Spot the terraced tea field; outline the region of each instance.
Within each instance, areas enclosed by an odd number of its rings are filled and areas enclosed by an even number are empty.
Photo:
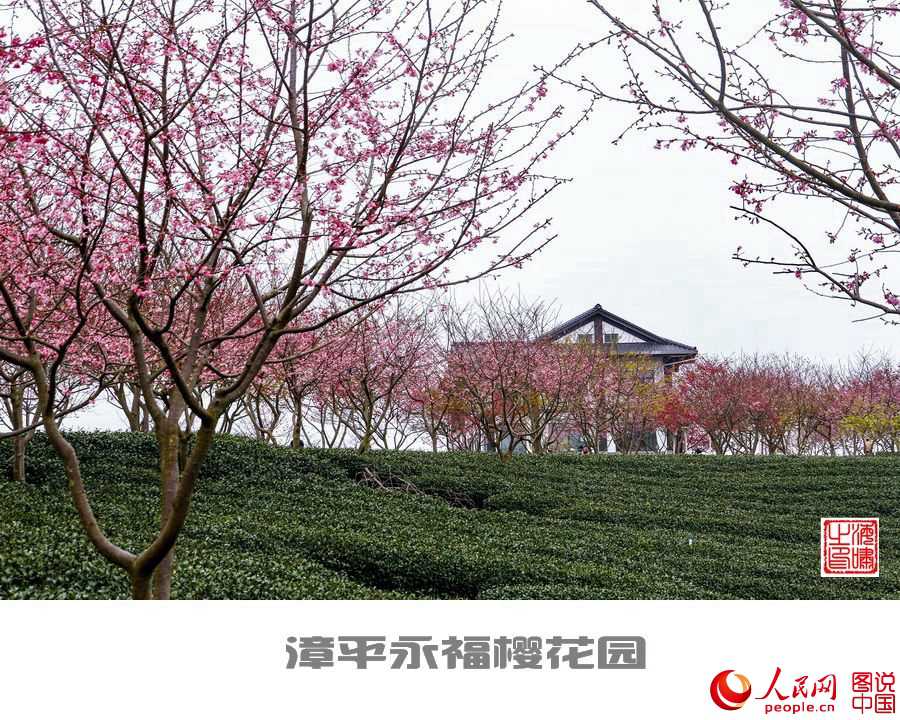
[[[761,458],[674,456],[521,456],[504,463],[490,455],[288,450],[222,436],[205,468],[186,529],[180,540],[173,594],[181,598],[882,598],[900,598],[900,459],[893,457],[855,458]],[[98,558],[81,533],[57,461],[39,436],[30,446],[29,486],[0,483],[0,598],[126,598],[130,589],[124,575]],[[129,434],[77,434],[73,436],[101,525],[115,541],[133,549],[147,541],[156,522],[157,496],[154,438]],[[819,518],[825,516],[879,516],[881,520],[881,577],[877,579],[823,579],[819,577]]]

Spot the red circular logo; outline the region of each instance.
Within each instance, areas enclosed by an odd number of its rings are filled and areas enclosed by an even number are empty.
[[[718,707],[724,710],[736,710],[741,708],[749,698],[751,693],[751,684],[745,676],[728,669],[717,674],[713,679],[710,686],[710,694],[713,701]],[[741,686],[740,692],[735,690],[728,684],[728,678],[732,673]]]

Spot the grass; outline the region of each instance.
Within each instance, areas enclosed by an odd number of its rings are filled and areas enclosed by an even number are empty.
[[[522,456],[503,463],[493,456],[472,454],[370,453],[272,448],[246,440],[221,437],[205,468],[186,528],[179,542],[173,594],[181,598],[780,598],[900,598],[900,461],[895,457],[855,458],[764,458],[673,456]],[[128,596],[128,579],[94,553],[81,531],[56,458],[39,436],[29,449],[29,486],[0,482],[0,598],[116,598]],[[73,434],[95,510],[106,533],[131,550],[142,547],[152,535],[158,509],[154,441],[150,435]],[[824,516],[879,516],[881,520],[881,577],[876,579],[823,579],[819,577],[819,519]],[[386,484],[400,480],[414,484],[422,494],[371,489],[355,482],[369,469]]]

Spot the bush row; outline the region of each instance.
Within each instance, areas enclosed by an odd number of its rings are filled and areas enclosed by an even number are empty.
[[[225,436],[218,438],[200,481],[189,521],[180,542],[173,594],[183,598],[383,598],[406,597],[495,598],[800,598],[900,597],[898,526],[900,463],[894,458],[766,458],[631,456],[517,456],[505,463],[490,454],[356,453],[351,451],[289,450]],[[128,589],[124,576],[95,555],[81,532],[58,463],[40,435],[29,448],[29,486],[0,483],[0,597],[126,597]],[[140,547],[152,536],[158,503],[155,440],[147,434],[72,434],[80,456],[96,513],[110,538],[130,548]],[[882,577],[844,582],[819,579],[819,517],[875,514],[882,518]],[[410,482],[423,494],[379,491],[355,483],[364,470]]]

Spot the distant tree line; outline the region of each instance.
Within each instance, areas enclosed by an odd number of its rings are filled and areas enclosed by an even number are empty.
[[[858,455],[900,451],[900,367],[890,359],[861,356],[840,367],[795,356],[747,355],[729,358],[703,357],[667,373],[649,357],[616,353],[615,348],[586,342],[554,342],[544,338],[557,319],[551,306],[510,294],[483,294],[471,302],[420,303],[397,299],[345,313],[318,333],[300,334],[281,343],[241,400],[219,419],[218,432],[251,436],[270,444],[374,449],[487,450],[505,456],[519,452],[707,452],[723,454]],[[71,401],[63,415],[103,393],[131,431],[146,431],[148,415],[138,383],[124,370],[112,376],[67,378]],[[24,479],[24,446],[40,424],[29,410],[33,393],[19,373],[0,373],[3,424],[11,429],[32,428],[18,436],[12,466],[15,478]],[[196,424],[188,412],[180,429],[187,440]],[[204,380],[204,393],[214,394],[220,381],[211,375]],[[169,392],[160,384],[160,399]]]

